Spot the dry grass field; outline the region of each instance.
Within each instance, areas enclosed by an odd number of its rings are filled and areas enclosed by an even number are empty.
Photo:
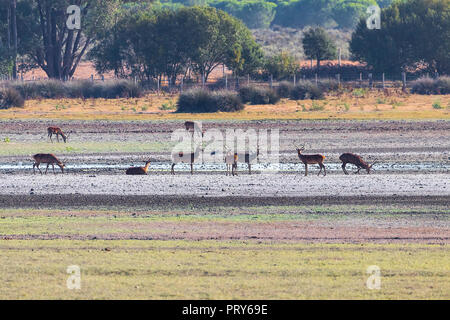
[[[296,101],[284,99],[275,105],[247,105],[243,111],[234,113],[192,114],[175,113],[177,99],[177,95],[151,94],[139,99],[86,99],[55,99],[33,100],[26,101],[25,107],[0,110],[0,120],[17,119],[45,119],[78,120],[174,120],[178,119],[211,120],[299,120],[408,120],[431,119],[450,119],[450,96],[446,95],[436,96],[414,95],[401,95],[385,96],[383,92],[376,91],[348,93],[337,96],[329,96],[324,100],[314,101],[310,100]],[[440,104],[440,109],[434,108],[433,104]]]

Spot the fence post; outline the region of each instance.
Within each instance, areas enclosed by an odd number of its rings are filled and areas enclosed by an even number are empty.
[[[339,48],[338,51],[338,65],[340,69],[341,66],[341,48]]]
[[[228,90],[228,78],[226,74],[225,77],[225,89]]]
[[[294,77],[293,82],[294,80],[294,87],[296,84],[296,75],[294,72]]]
[[[180,83],[180,94],[181,92],[182,94],[183,90],[184,76],[183,78],[182,76]]]
[[[406,90],[406,72],[402,72],[402,91],[405,92]]]
[[[94,76],[95,75],[91,74],[91,82],[94,82]]]
[[[315,79],[316,87],[318,84],[318,75],[319,74],[315,73]]]
[[[340,86],[341,82],[341,79],[340,74],[337,74],[338,85]]]
[[[273,88],[273,75],[270,75],[270,88]]]
[[[236,77],[235,90],[239,90],[239,78],[236,74]]]
[[[372,73],[369,73],[368,77],[369,79],[369,88],[372,89],[373,87],[373,77]]]
[[[382,73],[382,85],[384,91],[385,88],[385,73]]]
[[[202,88],[204,88],[205,84],[205,76],[203,72],[202,77]]]
[[[105,80],[104,75],[102,75],[101,78],[101,79],[104,83]]]
[[[247,84],[249,87],[250,83],[250,77],[248,73],[247,78]]]
[[[159,96],[160,86],[160,78],[158,75],[157,80],[157,92]]]

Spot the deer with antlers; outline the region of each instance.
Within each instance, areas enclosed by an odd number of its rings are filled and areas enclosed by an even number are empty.
[[[67,141],[68,136],[65,135],[62,130],[58,127],[50,126],[52,127],[48,127],[47,132],[48,132],[48,136],[50,139],[52,143],[52,135],[56,135],[58,143],[59,142],[59,136],[61,136],[65,144]]]
[[[305,167],[305,176],[309,175],[308,174],[308,164],[317,164],[320,166],[320,170],[318,174],[318,176],[319,176],[323,169],[324,172],[324,176],[326,176],[326,169],[323,163],[325,156],[324,156],[320,154],[306,155],[301,153],[305,150],[305,147],[303,146],[300,148],[296,146],[295,145],[298,155],[299,159],[304,163]]]
[[[126,170],[126,175],[147,175],[147,174],[151,161],[149,160],[145,162],[145,166],[143,167],[131,167]]]
[[[355,173],[355,174],[359,174],[360,169],[365,169],[369,175],[372,168],[372,166],[377,162],[374,162],[370,165],[364,161],[361,157],[361,156],[351,153],[343,153],[339,158],[342,162],[342,168],[345,174],[348,175],[348,173],[346,169],[346,165],[349,163],[355,165],[358,169]]]
[[[58,165],[60,168],[63,174],[64,174],[64,169],[65,165],[60,161],[52,154],[37,154],[33,156],[35,162],[33,165],[33,172],[35,175],[35,168],[36,166],[41,174],[42,174],[42,172],[39,167],[41,163],[47,164],[47,167],[45,173],[46,175],[50,164],[52,166],[54,174],[56,174],[54,167],[54,164]]]

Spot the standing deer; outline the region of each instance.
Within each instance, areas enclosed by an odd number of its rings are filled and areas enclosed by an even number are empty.
[[[126,175],[147,175],[148,170],[151,162],[149,160],[145,162],[145,166],[143,167],[131,167],[126,170]]]
[[[58,143],[59,141],[59,136],[60,134],[63,140],[65,144],[66,143],[68,136],[65,135],[59,127],[57,127],[51,126],[53,127],[48,127],[47,132],[48,132],[48,136],[50,139],[52,143],[52,135],[55,134],[57,138]]]
[[[372,168],[372,166],[377,162],[374,162],[370,165],[365,162],[361,157],[361,156],[351,153],[343,153],[339,158],[342,162],[342,168],[345,174],[348,175],[346,168],[347,163],[353,164],[353,165],[357,166],[358,170],[354,174],[359,174],[360,169],[365,169],[369,175]]]
[[[227,176],[231,174],[232,175],[234,176],[237,175],[237,167],[238,155],[237,153],[233,153],[231,150],[227,150],[227,152],[224,159],[226,164],[227,170],[226,174]],[[230,170],[231,168],[231,172],[230,174]]]
[[[260,153],[259,151],[259,147],[257,147],[257,151],[252,153],[248,152],[245,152],[245,154],[241,154],[241,157],[238,156],[238,160],[239,159],[243,158],[244,160],[243,162],[247,164],[248,166],[249,175],[251,175],[251,163],[258,157]],[[237,164],[236,166],[236,171],[237,169]]]
[[[192,153],[186,154],[186,160],[184,156],[185,156],[183,152],[181,150],[177,155],[172,154],[172,159],[171,174],[174,175],[175,173],[174,168],[177,163],[189,163],[191,168],[191,176],[193,173],[193,164],[198,157],[201,149],[199,146],[194,153]]]
[[[42,172],[39,167],[40,164],[43,163],[47,164],[47,167],[45,173],[46,175],[50,164],[52,165],[53,171],[55,175],[56,173],[54,169],[54,164],[57,164],[60,168],[63,174],[64,174],[64,169],[65,165],[60,161],[52,154],[37,154],[33,156],[35,162],[33,165],[33,172],[35,175],[35,168],[36,166],[41,174],[42,174]]]
[[[318,177],[322,171],[323,168],[324,172],[324,176],[326,176],[326,169],[323,163],[325,156],[321,155],[322,154],[306,155],[302,154],[302,153],[305,149],[304,145],[300,148],[296,147],[298,154],[299,159],[304,163],[305,167],[305,176],[309,175],[308,174],[308,164],[317,164],[320,166],[320,170],[318,174]]]

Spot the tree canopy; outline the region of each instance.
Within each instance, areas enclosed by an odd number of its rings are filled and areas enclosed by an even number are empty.
[[[303,42],[304,51],[306,56],[310,59],[315,59],[317,62],[317,69],[319,70],[321,61],[327,59],[335,59],[337,52],[336,46],[327,34],[323,28],[317,27],[315,28],[311,28],[305,32]]]
[[[381,29],[368,30],[365,20],[360,21],[352,36],[350,47],[353,54],[358,60],[366,62],[378,71],[388,72],[411,71],[421,69],[433,72],[450,73],[450,0],[410,0],[394,2],[390,7],[382,9],[381,16]]]

